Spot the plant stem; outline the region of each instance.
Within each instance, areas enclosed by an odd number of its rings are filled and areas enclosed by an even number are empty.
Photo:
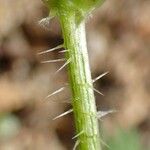
[[[71,90],[72,90],[72,102],[75,121],[76,129],[76,134],[79,134],[78,139],[80,143],[79,145],[79,149],[82,150],[101,150],[100,141],[99,129],[97,117],[97,113],[94,94],[93,89],[93,82],[92,82],[88,56],[86,40],[85,27],[85,22],[83,21],[77,24],[78,20],[77,15],[74,13],[71,14],[64,10],[60,10],[58,14],[60,21],[62,29],[64,39],[64,43],[65,47],[68,51],[66,53],[66,60],[70,59],[70,62],[68,66],[68,70]]]

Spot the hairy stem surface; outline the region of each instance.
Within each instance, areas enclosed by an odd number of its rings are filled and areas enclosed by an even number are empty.
[[[101,150],[100,143],[99,127],[98,126],[97,113],[94,94],[93,89],[93,84],[92,82],[88,56],[86,41],[85,26],[85,22],[83,21],[78,24],[78,16],[73,13],[71,14],[64,11],[59,11],[58,15],[60,20],[61,25],[64,39],[64,43],[65,47],[68,51],[66,53],[66,59],[71,61],[69,62],[68,69],[69,76],[71,91],[72,89],[72,102],[75,121],[76,129],[76,134],[79,134],[78,139],[80,143],[78,147],[79,147],[79,150]]]

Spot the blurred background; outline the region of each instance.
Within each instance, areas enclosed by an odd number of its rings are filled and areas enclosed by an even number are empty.
[[[60,26],[56,17],[48,25],[48,31],[39,26],[38,21],[47,16],[48,12],[47,8],[44,6],[40,0],[0,0],[0,150],[71,150],[75,142],[72,138],[75,134],[74,129],[73,116],[69,115],[57,120],[52,121],[53,118],[70,108],[69,102],[71,98],[69,89],[50,98],[46,100],[44,98],[49,94],[65,85],[68,81],[66,69],[64,69],[56,75],[54,73],[62,66],[63,62],[44,64],[39,63],[44,60],[56,59],[65,57],[58,50],[41,56],[37,55],[38,52],[51,48],[63,43]],[[99,9],[93,12],[93,16],[87,19],[87,37],[90,63],[93,78],[109,70],[109,74],[95,83],[95,87],[106,95],[103,97],[95,93],[98,110],[104,110],[115,109],[119,111],[109,115],[99,121],[101,130],[101,134],[103,138],[103,150],[150,150],[150,0],[109,0]]]

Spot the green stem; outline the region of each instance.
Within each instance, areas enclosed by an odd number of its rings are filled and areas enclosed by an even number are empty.
[[[66,59],[71,61],[70,62],[68,66],[68,70],[70,82],[70,86],[72,90],[72,102],[75,121],[76,129],[76,134],[79,134],[78,139],[80,143],[79,145],[79,149],[82,150],[101,150],[100,144],[99,125],[98,127],[97,113],[94,94],[93,89],[93,82],[92,82],[88,56],[86,41],[85,26],[85,22],[83,21],[78,24],[77,25],[78,19],[74,12],[73,14],[68,13],[65,11],[59,11],[58,15],[60,20],[64,39],[64,44],[66,49],[68,50],[66,54]]]

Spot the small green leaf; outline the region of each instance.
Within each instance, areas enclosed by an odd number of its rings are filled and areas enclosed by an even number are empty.
[[[107,142],[110,148],[110,150],[141,150],[141,146],[139,138],[139,133],[138,135],[137,131],[133,130],[127,130],[129,131],[123,130],[119,130],[116,135],[109,139],[108,142]]]

